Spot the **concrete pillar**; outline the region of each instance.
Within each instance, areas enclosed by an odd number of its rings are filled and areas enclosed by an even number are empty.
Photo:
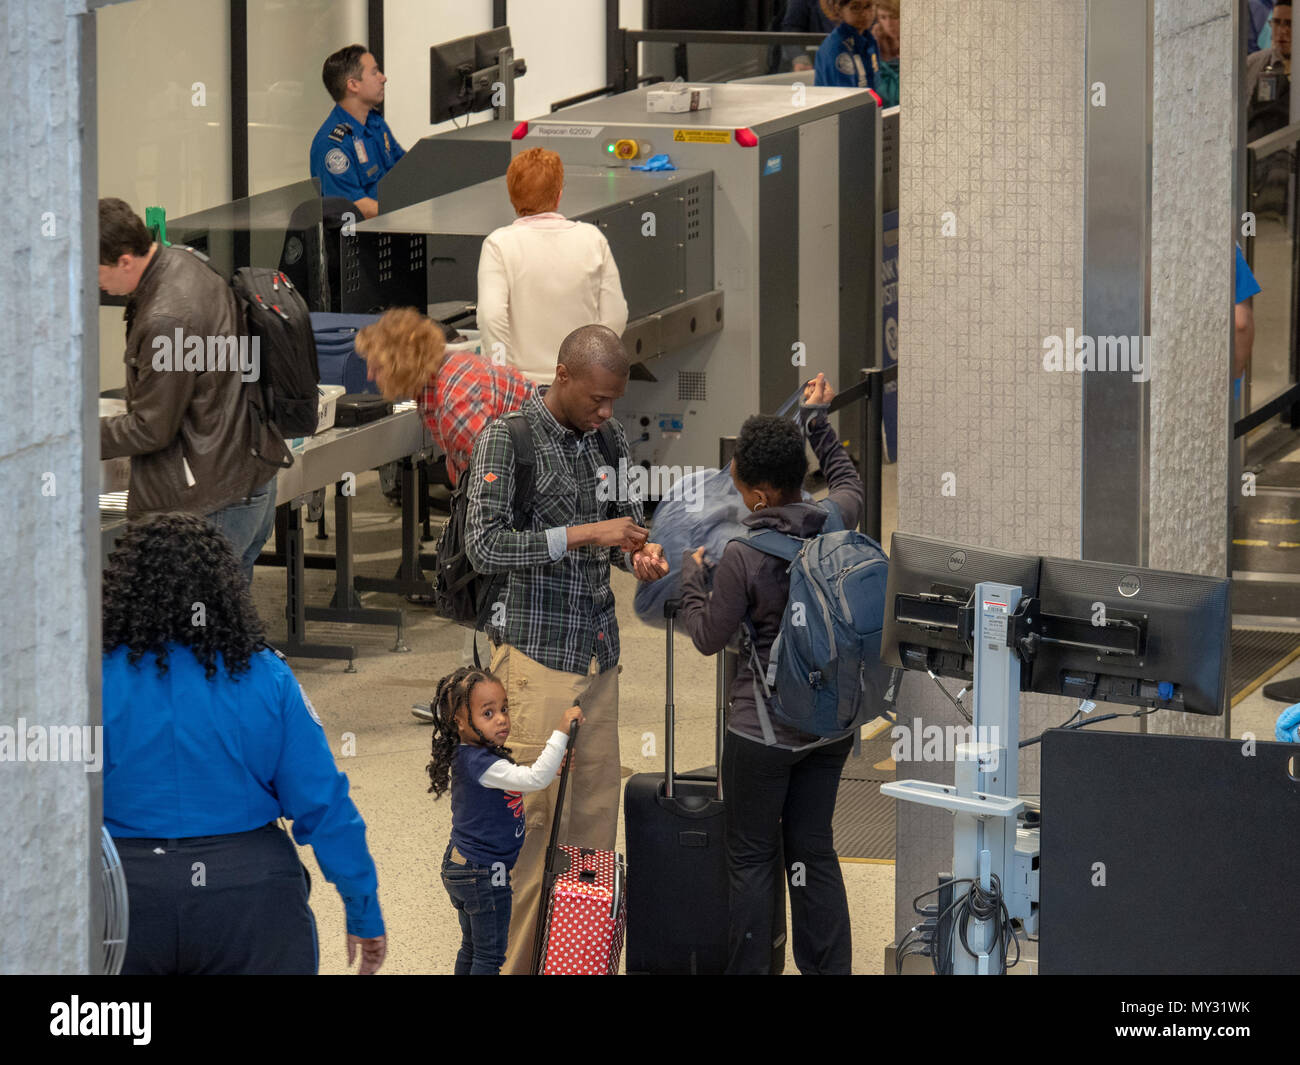
[[[1080,519],[1081,382],[1079,375],[1043,371],[1043,338],[1079,328],[1082,312],[1085,8],[1075,0],[1044,0],[1028,6],[1016,0],[909,0],[904,9],[905,99],[900,114],[899,530],[1001,549],[1078,558]],[[896,924],[899,935],[914,923],[911,897],[935,886],[935,875],[951,864],[951,816],[912,804],[897,804]],[[905,682],[900,716],[943,726],[963,723],[926,676],[913,673]],[[1027,737],[1063,720],[1065,700],[1026,696],[1022,701],[1021,730]],[[953,763],[901,763],[898,776],[953,782]],[[1021,758],[1021,785],[1037,780],[1037,748],[1029,748]]]
[[[94,908],[99,872],[100,777],[76,761],[15,761],[18,751],[52,728],[98,724],[100,619],[98,537],[87,533],[97,514],[96,214],[93,85],[94,35],[85,0],[0,5],[0,38],[9,42],[10,97],[1,120],[8,218],[0,258],[0,347],[6,354],[0,386],[0,489],[6,502],[5,533],[0,538],[0,570],[7,584],[0,620],[0,747],[9,741],[0,766],[0,803],[6,826],[0,868],[0,971],[73,974],[98,971],[100,946]]]

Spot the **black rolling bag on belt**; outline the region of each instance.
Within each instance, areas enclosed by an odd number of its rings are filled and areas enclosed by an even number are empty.
[[[627,891],[626,973],[630,974],[723,974],[728,960],[729,881],[724,840],[724,799],[720,797],[719,766],[684,774],[674,774],[673,630],[678,601],[672,600],[665,605],[667,643],[665,773],[640,773],[628,779],[624,799],[626,854],[629,873]],[[784,860],[778,848],[774,879],[777,886],[772,933],[772,975],[784,970],[786,930]],[[718,708],[718,733],[723,729],[723,707]],[[722,670],[723,653],[717,659]]]
[[[339,397],[335,410],[335,428],[349,428],[364,425],[378,420],[392,413],[393,404],[381,396],[364,393],[350,393]]]

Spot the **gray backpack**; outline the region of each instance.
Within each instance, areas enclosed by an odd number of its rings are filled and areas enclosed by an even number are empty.
[[[842,738],[884,710],[890,669],[879,659],[889,561],[878,543],[860,532],[845,529],[839,507],[829,500],[821,505],[829,514],[819,535],[805,540],[768,529],[752,529],[736,539],[789,563],[789,598],[765,671],[758,658],[756,634],[750,619],[745,617],[760,725],[768,743],[774,738],[767,711],[798,731],[829,738]]]

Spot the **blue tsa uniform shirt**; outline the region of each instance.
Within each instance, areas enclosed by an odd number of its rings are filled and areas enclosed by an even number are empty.
[[[1235,303],[1241,303],[1259,293],[1262,289],[1249,266],[1239,244],[1236,248],[1235,281]]]
[[[377,183],[405,154],[383,118],[377,111],[371,110],[363,126],[340,106],[336,105],[314,137],[310,152],[310,174],[320,180],[322,196],[342,197],[355,201],[365,198],[378,199]]]
[[[320,722],[286,663],[268,648],[251,656],[249,670],[232,681],[219,655],[216,675],[211,680],[187,646],[168,643],[167,673],[160,677],[153,654],[145,654],[137,664],[130,664],[126,646],[102,656],[104,740],[103,819],[112,837],[178,839],[249,832],[284,816],[291,820],[295,842],[312,846],[322,870],[344,899],[347,932],[367,939],[385,933],[377,895],[377,873],[365,842],[365,824],[348,794],[348,780],[337,768]]]
[[[874,38],[870,33],[862,34],[842,21],[827,37],[818,50],[815,60],[815,85],[821,86],[875,89],[880,55]]]

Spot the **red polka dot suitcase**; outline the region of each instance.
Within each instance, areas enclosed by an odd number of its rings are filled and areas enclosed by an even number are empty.
[[[577,721],[571,723],[568,751],[561,773],[551,833],[545,857],[542,899],[537,921],[533,973],[544,975],[615,975],[619,969],[627,920],[625,860],[620,853],[557,844],[571,760],[579,728]]]
[[[621,854],[562,845],[557,856],[559,867],[569,866],[555,878],[547,902],[543,941],[545,945],[540,971],[541,975],[616,975],[619,969],[626,926],[625,865]]]

